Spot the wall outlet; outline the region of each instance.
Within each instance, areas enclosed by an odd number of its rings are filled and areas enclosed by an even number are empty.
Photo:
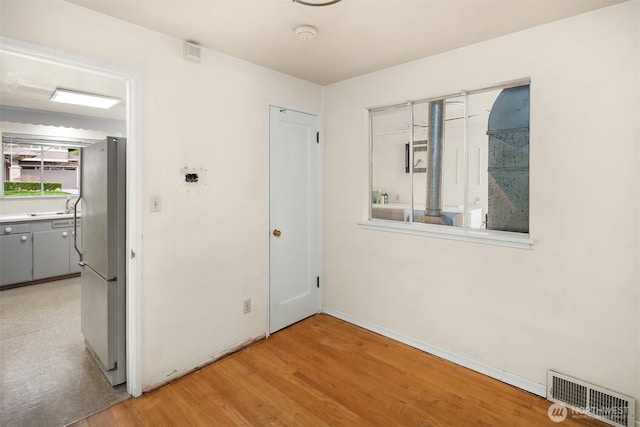
[[[243,313],[246,314],[250,313],[251,311],[251,299],[245,299],[243,302]]]

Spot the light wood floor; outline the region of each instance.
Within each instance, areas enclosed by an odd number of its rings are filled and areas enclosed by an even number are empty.
[[[543,425],[568,427],[581,425],[602,426],[606,425],[591,419],[570,418],[559,424],[553,423],[548,417],[549,402],[541,398],[407,346],[326,315],[317,315],[276,333],[266,340],[139,398],[129,400],[79,422],[75,426],[226,426],[245,425],[294,426],[534,426]]]

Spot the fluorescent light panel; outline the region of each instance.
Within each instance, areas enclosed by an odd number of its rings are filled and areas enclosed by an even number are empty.
[[[121,99],[111,97],[88,93],[58,88],[57,88],[51,96],[50,100],[55,102],[86,106],[104,109],[108,109],[119,103]]]

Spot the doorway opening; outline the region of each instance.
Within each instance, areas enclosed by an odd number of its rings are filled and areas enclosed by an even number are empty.
[[[138,252],[141,244],[139,210],[141,195],[139,170],[141,161],[138,123],[140,100],[140,73],[134,70],[0,36],[0,71],[3,77],[0,130],[13,133],[98,139],[114,135],[127,137],[127,156],[126,171],[127,177],[126,202],[127,242],[124,252],[129,255]],[[126,291],[127,383],[117,390],[128,395],[138,396],[142,394],[140,350],[140,269],[136,257],[126,256],[127,287]],[[2,291],[3,302],[11,294],[26,300],[29,307],[42,307],[32,301],[52,302],[58,301],[61,305],[53,309],[54,313],[69,313],[80,315],[79,306],[76,314],[73,310],[80,302],[78,277]],[[120,109],[104,114],[76,106],[52,106],[48,92],[59,87],[86,84],[95,83],[90,87],[75,87],[80,91],[104,94],[113,89],[109,84],[119,85],[121,104]],[[64,205],[66,197],[2,197],[0,201],[0,215],[12,215],[25,212],[57,211],[59,202]],[[82,376],[74,377],[72,369],[57,386],[67,387],[56,391],[73,397],[73,392],[81,389]],[[32,393],[35,389],[39,393],[45,390],[46,384],[39,384],[36,378],[23,378],[21,382]],[[3,324],[25,326],[19,315],[10,319],[3,319]],[[47,368],[53,370],[64,368],[64,358]],[[46,310],[42,309],[28,318],[45,316]],[[34,411],[42,410],[39,416],[46,416],[46,409],[34,407]],[[82,357],[89,356],[81,340]],[[87,412],[79,415],[77,419],[94,410],[87,406]],[[49,324],[49,330],[61,325]],[[76,420],[66,419],[61,425]],[[41,372],[40,379],[45,377],[46,372]],[[68,408],[57,408],[63,413]],[[5,390],[9,396],[14,390]],[[16,314],[14,310],[5,312]],[[53,340],[54,344],[63,340]]]

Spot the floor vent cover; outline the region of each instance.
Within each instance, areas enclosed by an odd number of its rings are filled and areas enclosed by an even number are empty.
[[[635,399],[563,374],[549,370],[547,377],[547,400],[565,405],[578,413],[587,415],[605,422],[614,426],[625,427],[632,427],[635,423]]]

